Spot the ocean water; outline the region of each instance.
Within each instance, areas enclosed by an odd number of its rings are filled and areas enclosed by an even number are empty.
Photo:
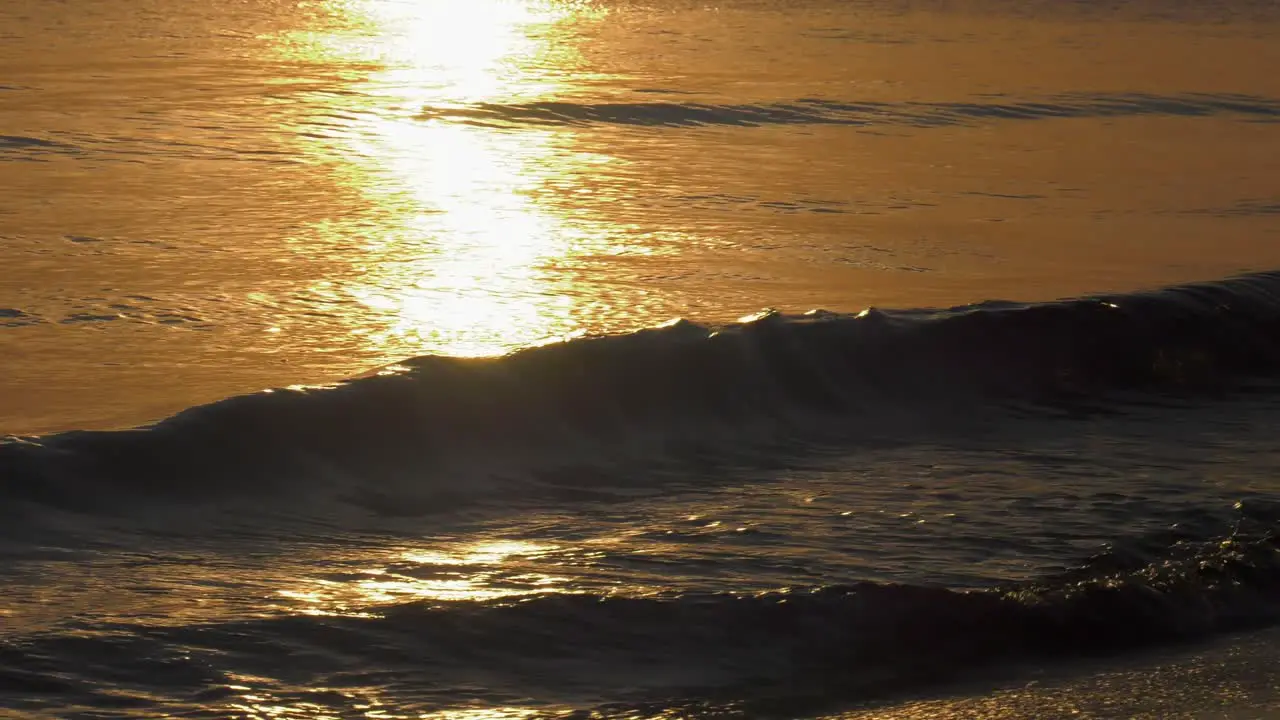
[[[0,713],[25,718],[841,718],[1280,717],[1280,387],[1280,6],[1263,0],[1071,2],[995,0],[232,0],[10,0],[0,13]]]

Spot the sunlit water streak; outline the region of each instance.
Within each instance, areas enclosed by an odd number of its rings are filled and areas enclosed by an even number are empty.
[[[562,23],[584,20],[580,11],[552,4],[497,1],[472,4],[368,1],[343,5],[346,32],[308,34],[285,46],[313,62],[373,62],[382,67],[351,87],[351,96],[317,98],[321,116],[350,118],[334,130],[339,139],[320,138],[304,144],[300,151],[338,164],[341,181],[370,200],[376,225],[327,224],[323,232],[362,239],[361,258],[351,267],[349,292],[365,310],[355,331],[386,356],[439,352],[457,355],[491,355],[577,331],[572,307],[576,298],[559,275],[575,255],[608,243],[538,202],[533,193],[579,171],[584,160],[564,151],[554,132],[495,133],[449,123],[421,121],[418,114],[423,106],[541,98],[563,91],[565,83],[544,72]]]

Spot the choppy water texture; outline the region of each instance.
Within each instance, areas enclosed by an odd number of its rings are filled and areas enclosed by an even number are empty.
[[[1280,17],[1273,3],[822,2],[600,2],[332,0],[211,4],[74,0],[0,7],[0,435],[0,714],[21,717],[467,718],[588,717],[1265,717],[1279,707],[1274,646],[1280,615],[1280,399]]]

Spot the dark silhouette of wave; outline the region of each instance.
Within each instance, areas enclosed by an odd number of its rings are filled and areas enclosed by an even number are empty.
[[[33,160],[52,154],[79,154],[79,149],[74,146],[46,139],[34,137],[9,135],[0,135],[0,158],[6,159]]]
[[[538,101],[523,103],[479,103],[470,105],[425,107],[420,116],[424,119],[439,119],[496,127],[616,125],[684,127],[713,126],[755,126],[780,124],[931,127],[965,125],[991,121],[1121,117],[1155,115],[1191,117],[1217,115],[1235,115],[1257,121],[1274,122],[1280,119],[1280,100],[1250,95],[1191,93],[1177,95],[1084,93],[1053,96],[1037,101],[909,102],[849,102],[808,97],[784,103],[730,104],[667,102],[612,102]]]
[[[972,414],[1110,407],[1131,396],[1217,394],[1280,372],[1280,271],[1151,291],[1035,304],[991,302],[943,310],[867,311],[854,315],[817,312],[797,317],[768,312],[751,321],[713,328],[684,321],[623,335],[583,338],[491,358],[418,357],[382,372],[324,388],[274,390],[193,408],[152,426],[119,432],[74,432],[0,442],[0,498],[94,508],[136,496],[191,498],[284,489],[306,493],[330,483],[368,490],[384,480],[404,479],[419,489],[438,481],[459,492],[459,479],[631,457],[679,457],[682,453],[758,451],[772,443],[809,438],[858,440],[872,433],[888,435],[949,417],[969,418]]]

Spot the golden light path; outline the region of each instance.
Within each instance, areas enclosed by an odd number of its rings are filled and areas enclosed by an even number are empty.
[[[537,201],[536,190],[564,185],[564,177],[606,157],[570,150],[554,130],[525,128],[512,132],[424,117],[424,110],[483,102],[527,101],[556,94],[571,43],[558,41],[561,26],[593,15],[580,7],[527,0],[350,0],[327,7],[337,14],[329,33],[312,33],[305,42],[310,52],[331,62],[368,63],[374,68],[354,86],[359,98],[341,95],[327,100],[344,126],[309,150],[336,162],[343,182],[375,207],[371,216],[354,226],[340,222],[331,231],[358,236],[363,246],[342,284],[364,309],[352,320],[353,332],[393,358],[429,352],[464,356],[491,355],[573,333],[578,328],[571,311],[575,296],[559,272],[574,254],[602,241],[581,222],[572,223]]]
[[[339,0],[321,4],[319,28],[281,38],[282,53],[306,60],[367,68],[350,93],[328,98],[326,117],[338,127],[320,136],[302,133],[303,153],[328,166],[367,206],[357,218],[331,218],[316,224],[307,254],[321,253],[324,241],[361,245],[340,283],[326,281],[312,289],[319,293],[348,292],[362,308],[349,319],[354,334],[392,358],[431,352],[467,356],[496,354],[574,332],[573,294],[551,269],[604,240],[538,203],[535,190],[561,184],[567,161],[598,162],[600,157],[568,151],[551,130],[504,131],[423,118],[423,108],[482,102],[507,102],[545,97],[561,89],[539,62],[544,52],[566,53],[565,46],[553,48],[556,27],[585,12],[562,4],[512,0]],[[489,540],[468,544],[395,550],[394,557],[369,557],[364,579],[340,582],[311,577],[277,593],[288,613],[375,618],[380,609],[409,602],[478,601],[565,590],[566,578],[511,567],[552,553],[558,548],[517,541]],[[256,678],[244,678],[228,708],[255,718],[324,718],[331,711],[318,705],[288,702],[267,691]],[[505,720],[530,716],[525,708],[460,708],[405,715],[386,705],[375,691],[343,691],[361,717]]]

